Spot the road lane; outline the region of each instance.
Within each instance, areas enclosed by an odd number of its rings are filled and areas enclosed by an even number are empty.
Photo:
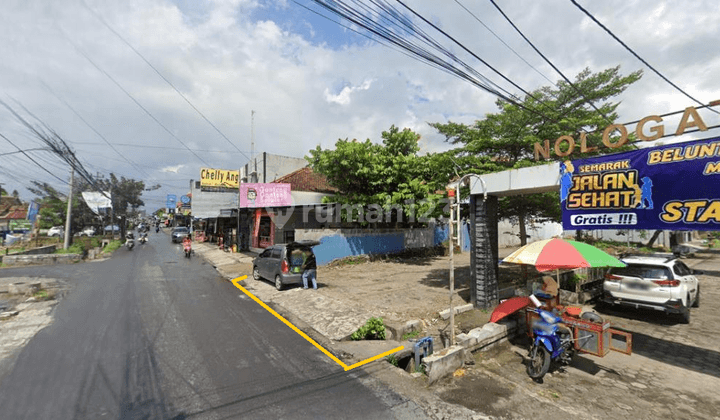
[[[199,258],[185,259],[179,246],[170,244],[166,234],[152,234],[148,244],[137,246],[132,252],[122,248],[109,260],[65,266],[1,270],[0,275],[43,275],[64,278],[73,288],[57,307],[55,322],[35,336],[18,357],[13,370],[0,379],[0,418],[22,419],[169,418],[388,418],[423,415],[416,406],[367,377],[362,370],[346,372],[311,345],[220,277],[212,267]]]

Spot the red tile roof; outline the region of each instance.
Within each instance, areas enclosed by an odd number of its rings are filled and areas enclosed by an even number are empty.
[[[330,185],[324,175],[316,173],[308,166],[272,181],[274,183],[286,183],[291,184],[291,190],[294,191],[318,192],[327,193],[336,193],[338,189]]]

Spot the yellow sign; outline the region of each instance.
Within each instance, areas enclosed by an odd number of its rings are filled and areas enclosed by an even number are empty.
[[[200,178],[200,186],[233,188],[239,188],[239,171],[215,169],[211,168],[202,168]]]

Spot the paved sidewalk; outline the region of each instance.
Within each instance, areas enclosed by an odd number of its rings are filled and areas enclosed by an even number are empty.
[[[242,284],[245,288],[265,303],[278,305],[330,340],[337,341],[343,340],[367,322],[373,315],[363,309],[350,307],[345,302],[326,296],[323,292],[323,288],[316,290],[295,287],[281,291],[277,291],[271,282],[262,280],[258,281],[252,279],[252,257],[242,253],[233,253],[221,251],[215,247],[207,244],[194,244],[196,255],[202,256],[220,272],[228,281],[244,275],[249,276]]]

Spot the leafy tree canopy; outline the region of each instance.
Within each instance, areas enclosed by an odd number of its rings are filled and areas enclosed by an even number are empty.
[[[432,155],[420,156],[418,141],[421,136],[409,129],[400,130],[394,126],[382,133],[382,144],[372,143],[369,139],[363,142],[338,139],[334,149],[323,149],[319,146],[310,152],[306,158],[313,170],[326,176],[330,184],[339,189],[340,193],[329,200],[344,205],[355,205],[365,208],[374,208],[383,213],[389,212],[390,217],[383,217],[381,221],[395,223],[435,215],[441,210],[440,201],[444,194],[443,189],[449,178],[448,169],[443,163],[440,157]],[[343,220],[349,220],[348,214],[343,214]],[[402,221],[399,213],[399,209],[402,213]]]
[[[456,156],[474,156],[479,159],[487,158],[496,165],[496,170],[513,169],[545,163],[534,161],[534,145],[550,139],[551,145],[559,136],[570,135],[579,143],[580,133],[586,133],[588,147],[598,147],[596,151],[584,155],[601,153],[603,131],[606,126],[615,123],[618,116],[615,111],[619,103],[610,101],[623,92],[627,87],[641,78],[643,72],[637,71],[625,76],[621,75],[617,66],[597,73],[592,73],[587,68],[577,75],[572,85],[562,80],[555,86],[547,86],[534,91],[520,102],[522,107],[500,100],[496,101],[500,112],[490,114],[470,125],[449,122],[445,124],[437,123],[430,124],[446,137],[447,142],[460,146],[452,151]],[[500,215],[520,224],[521,242],[525,244],[525,220],[537,221],[560,218],[558,193],[547,193],[530,196],[505,197],[500,200]],[[582,157],[576,153],[575,158]]]

